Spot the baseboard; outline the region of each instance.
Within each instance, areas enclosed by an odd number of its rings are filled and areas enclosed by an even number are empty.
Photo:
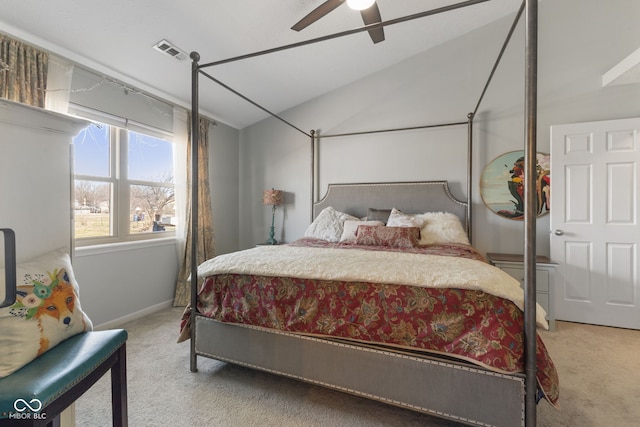
[[[103,323],[99,325],[94,325],[94,330],[104,330],[117,328],[121,327],[125,324],[161,310],[172,307],[173,305],[173,299],[172,299],[143,309],[126,315],[116,319]]]

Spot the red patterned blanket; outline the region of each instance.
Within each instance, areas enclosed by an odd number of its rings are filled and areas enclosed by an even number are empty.
[[[227,273],[206,277],[199,293],[198,310],[201,314],[225,322],[246,324],[298,333],[336,337],[370,343],[377,343],[433,353],[447,354],[497,371],[510,373],[523,372],[524,363],[523,312],[511,301],[482,291],[456,288],[434,288],[360,281],[342,281]],[[540,388],[549,402],[555,404],[558,399],[558,375],[542,340],[537,336],[537,377]],[[411,249],[412,252],[483,259],[472,247],[461,245],[434,245]],[[294,245],[327,247],[348,246],[303,238]],[[180,326],[187,329],[188,309]]]

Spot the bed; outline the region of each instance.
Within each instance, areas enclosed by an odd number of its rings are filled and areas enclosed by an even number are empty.
[[[330,185],[324,199],[317,201],[316,149],[320,137],[311,130],[311,183],[312,221],[309,236],[287,245],[257,247],[191,265],[191,303],[181,321],[181,339],[191,339],[191,371],[197,371],[197,356],[204,356],[278,374],[466,424],[488,426],[536,425],[536,403],[542,398],[555,405],[558,398],[558,375],[535,328],[546,327],[544,312],[535,302],[535,204],[537,0],[524,0],[480,98],[467,121],[443,125],[468,125],[467,180],[467,202],[454,199],[446,182],[379,183]],[[525,60],[525,164],[525,284],[523,293],[515,282],[486,262],[468,242],[422,243],[423,224],[389,224],[392,213],[407,221],[432,213],[452,214],[467,235],[471,236],[472,152],[473,120],[518,20],[525,11]],[[221,84],[201,68],[304,45],[298,44],[200,66],[198,53],[192,53],[192,153],[198,153],[198,77],[202,75]],[[318,232],[317,221],[327,215],[341,223],[332,240]],[[385,225],[356,224],[373,217],[377,210],[390,211]],[[355,222],[355,241],[341,241],[346,227],[353,231]],[[429,273],[447,269],[443,266],[452,264],[453,278]],[[439,9],[408,18],[413,19],[446,11]],[[461,2],[454,7],[465,7],[485,0]],[[197,229],[197,211],[192,209],[193,229]],[[192,187],[193,206],[197,206],[197,188]],[[396,265],[404,266],[389,275],[382,274]],[[194,162],[191,182],[197,182],[197,168]],[[198,238],[194,233],[191,242],[194,253]],[[301,130],[271,112],[286,125]],[[483,281],[489,288],[480,288],[478,282]],[[356,269],[364,275],[351,275]]]
[[[520,425],[524,417],[524,379],[523,296],[518,282],[486,262],[466,239],[466,204],[452,197],[446,181],[431,182],[330,185],[327,195],[315,205],[313,221],[304,237],[286,245],[262,246],[214,258],[200,265],[197,274],[204,280],[198,294],[195,342],[196,354],[278,374],[472,425]],[[539,337],[536,349],[538,396],[555,405],[558,398],[557,372]],[[424,237],[406,235],[418,227],[392,225],[418,218],[430,218],[420,229]],[[186,309],[181,326],[184,339],[190,336],[191,310]],[[371,240],[367,230],[400,232],[386,239]],[[537,323],[542,329],[547,327],[543,309],[538,306]],[[381,218],[387,225],[372,223]]]

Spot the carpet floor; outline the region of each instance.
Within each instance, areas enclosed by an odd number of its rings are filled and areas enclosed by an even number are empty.
[[[129,332],[127,350],[129,426],[168,426],[400,426],[459,427],[459,424],[278,376],[199,357],[197,373],[189,371],[189,342],[176,344],[181,308],[169,308],[122,326]],[[537,407],[537,426],[623,427],[640,426],[640,370],[638,364],[640,349],[640,331],[611,328],[557,321],[555,332],[542,332],[542,337],[558,369],[560,380],[560,406],[556,409],[543,400]],[[111,426],[110,379],[107,374],[76,402],[76,426]]]

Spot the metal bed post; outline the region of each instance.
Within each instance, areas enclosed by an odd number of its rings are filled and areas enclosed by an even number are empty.
[[[197,372],[196,338],[195,340],[196,328],[195,324],[197,309],[197,287],[198,279],[197,270],[198,264],[197,260],[198,220],[198,164],[199,132],[199,117],[198,80],[200,55],[196,52],[192,52],[190,56],[192,60],[192,106],[191,129],[191,157],[190,161],[191,165],[191,228],[190,232],[191,242],[191,257],[190,261],[191,277],[190,281],[191,293],[191,309],[190,318],[191,326],[190,333],[191,337],[190,342],[190,368],[191,372]]]
[[[311,198],[310,215],[310,219],[312,223],[314,217],[313,206],[316,200],[316,135],[315,130],[310,130],[311,146],[311,164],[310,171],[311,175],[310,190]]]
[[[524,337],[525,341],[525,364],[526,386],[525,409],[525,426],[536,426],[536,322],[536,228],[537,206],[536,188],[537,176],[536,164],[537,144],[536,138],[537,116],[537,34],[538,0],[525,0],[526,7],[525,16],[526,20],[525,35],[525,130],[526,134],[525,145],[525,231],[524,238],[525,244],[524,253],[525,281],[524,285],[525,323]]]
[[[468,136],[467,159],[467,233],[470,243],[472,243],[472,223],[471,219],[472,209],[472,184],[473,144],[473,121],[475,114],[470,112],[468,115]]]

